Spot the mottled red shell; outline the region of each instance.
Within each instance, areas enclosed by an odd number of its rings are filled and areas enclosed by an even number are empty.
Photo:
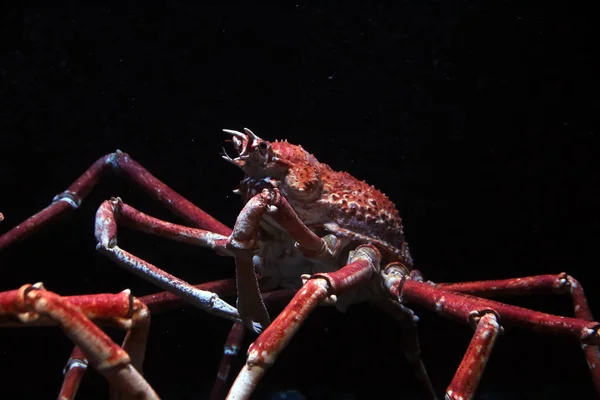
[[[347,231],[348,235],[356,238],[370,241],[377,238],[377,244],[388,252],[394,253],[400,257],[402,262],[412,268],[412,260],[404,237],[402,221],[393,203],[381,192],[365,182],[357,179],[345,172],[333,171],[327,164],[322,164],[321,173],[324,182],[322,196],[318,202],[328,207],[330,216],[339,227]]]
[[[311,154],[298,145],[294,145],[284,141],[267,142],[246,130],[254,136],[239,144],[240,157],[231,161],[246,171],[248,177],[256,179],[267,179],[270,184],[280,190],[306,225],[314,229],[321,227],[341,237],[350,238],[363,243],[372,243],[382,250],[387,261],[397,260],[412,268],[412,260],[404,238],[402,221],[396,208],[389,198],[377,189],[345,172],[334,171],[326,163],[321,163]],[[262,155],[257,155],[260,150]]]

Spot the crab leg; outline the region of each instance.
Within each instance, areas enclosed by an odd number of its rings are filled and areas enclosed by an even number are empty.
[[[238,308],[243,321],[251,329],[258,332],[270,323],[270,318],[260,296],[260,290],[254,272],[253,258],[260,221],[265,216],[272,218],[297,241],[297,247],[306,255],[312,257],[326,256],[334,251],[323,238],[321,238],[305,226],[284,197],[275,189],[270,190],[264,189],[261,193],[257,194],[248,201],[240,213],[227,243],[227,247],[234,255],[236,262],[236,276],[238,287]]]
[[[244,324],[241,322],[234,322],[224,345],[223,354],[217,375],[217,378],[213,386],[210,397],[211,400],[221,400],[226,392],[226,387],[232,363],[237,356],[242,342],[245,336],[246,330]]]
[[[167,291],[164,291],[140,297],[138,300],[147,306],[152,313],[162,312],[179,308],[183,306],[186,302],[177,295]],[[193,286],[198,289],[215,293],[221,297],[235,296],[236,292],[235,279],[223,279],[221,280],[207,282],[195,285]]]
[[[542,332],[571,336],[587,344],[597,344],[600,340],[599,323],[594,321],[586,321],[582,319],[559,316],[535,311],[482,298],[479,298],[457,293],[435,287],[426,283],[408,279],[403,284],[398,281],[394,283],[395,291],[392,287],[392,292],[398,292],[403,301],[410,303],[418,303],[443,315],[467,322],[471,312],[483,309],[494,309],[505,322]]]
[[[572,299],[575,317],[587,321],[593,321],[593,316],[588,305],[587,299],[581,284],[573,277],[563,272],[557,275],[543,275],[509,279],[471,282],[449,283],[436,284],[436,286],[452,291],[486,297],[528,295],[534,293],[569,293]],[[581,343],[596,389],[600,394],[600,347]]]
[[[211,393],[211,399],[216,400],[224,398],[226,393],[226,385],[232,363],[240,348],[245,332],[241,323],[234,323],[230,334],[225,345],[223,358],[220,365],[216,380]],[[62,400],[69,400],[74,398],[81,380],[87,368],[87,358],[76,345],[66,365],[64,371],[65,376],[59,397]],[[134,299],[153,313],[166,311],[183,306],[185,302],[180,298],[169,292],[161,292]],[[214,292],[221,296],[228,296],[235,295],[236,289],[233,278],[194,285],[198,288]],[[276,291],[263,293],[263,297],[266,304],[271,305],[280,304],[289,300],[294,294],[288,290],[278,290]],[[115,295],[92,295],[88,296],[77,296],[65,297],[69,300],[73,300],[87,313],[91,315],[90,305],[94,305],[100,296],[117,296]],[[133,324],[132,329],[128,332],[131,336],[140,325],[146,325],[143,320]],[[128,342],[126,337],[123,348],[127,350],[133,361],[135,351],[126,347]],[[141,365],[134,364],[137,370],[141,371]],[[104,313],[94,312],[96,314],[108,315],[105,309]],[[132,322],[137,322],[137,318],[132,317]],[[123,313],[114,315],[120,318]],[[139,360],[143,361],[143,353]]]
[[[437,398],[434,388],[421,357],[421,352],[417,328],[418,318],[413,311],[396,301],[387,299],[378,303],[378,306],[398,321],[401,327],[401,348],[403,349],[405,357],[408,363],[412,365],[418,380],[422,383],[427,394],[431,399],[436,400]]]
[[[425,307],[435,311],[444,316],[470,323],[473,317],[485,312],[494,312],[506,323],[520,326],[538,331],[559,334],[573,337],[587,345],[596,345],[600,342],[599,323],[585,320],[552,315],[481,298],[474,297],[454,292],[409,278],[400,272],[395,274],[390,270],[391,274],[383,273],[386,285],[392,294],[402,302],[420,304]],[[478,383],[478,377],[474,375],[469,384],[474,391]],[[484,367],[483,363],[480,368]]]
[[[473,398],[479,382],[492,350],[493,346],[498,335],[501,330],[497,316],[492,312],[484,311],[482,316],[477,316],[473,318],[477,325],[474,335],[460,364],[456,373],[446,391],[446,400],[465,400]]]
[[[58,398],[61,400],[69,400],[74,399],[80,383],[87,368],[88,360],[76,345],[65,366],[63,384]],[[144,312],[148,317],[147,321],[141,321],[137,318],[132,318],[132,322],[135,322],[129,332],[131,336],[126,337],[123,347],[130,355],[132,359],[132,364],[141,372],[141,364],[143,360],[144,354],[143,350],[147,341],[147,337],[139,340],[135,339],[134,330],[142,331],[143,327],[147,333],[150,312]],[[152,313],[162,312],[181,307],[186,303],[177,296],[169,292],[158,292],[158,293],[147,295],[134,299],[134,302],[138,302]],[[231,296],[235,295],[235,281],[232,279],[226,279],[194,285],[199,289],[214,292],[221,296]],[[136,359],[135,355],[140,354],[135,348],[126,348],[131,342],[140,344],[138,345],[142,350],[141,357],[137,356],[137,363],[133,363]],[[79,297],[84,300],[88,298],[93,305],[96,296],[107,296],[105,295],[93,295],[89,296],[79,296],[67,297],[67,299],[71,299]],[[102,313],[97,313],[107,317],[106,310]],[[81,301],[78,306],[86,306]]]
[[[113,220],[120,225],[146,233],[176,241],[209,248],[223,255],[230,255],[229,251],[225,248],[227,236],[201,229],[189,227],[164,221],[148,215],[124,203],[121,199],[117,197],[103,202],[98,209],[96,216],[96,226],[106,233],[104,225],[110,224]]]
[[[100,158],[63,192],[55,196],[50,205],[27,219],[4,234],[0,236],[0,250],[16,242],[21,240],[35,232],[69,210],[78,208],[82,201],[98,182],[107,170],[117,170],[123,172],[125,176],[146,191],[152,197],[162,203],[173,212],[195,226],[223,235],[228,235],[232,230],[187,200],[156,178],[127,154],[118,150]]]
[[[225,398],[227,382],[231,371],[231,364],[238,355],[240,349],[245,335],[244,325],[241,323],[234,323],[224,346],[224,353],[219,368],[218,374],[210,396],[210,400],[219,400]],[[264,304],[271,305],[284,303],[287,304],[294,294],[291,290],[281,289],[275,291],[262,293]]]
[[[216,400],[224,398],[226,391],[226,385],[231,369],[231,364],[237,355],[244,337],[245,332],[241,323],[236,322],[232,325],[232,329],[228,337],[224,346],[224,352],[210,398]],[[162,292],[141,297],[138,300],[146,305],[152,313],[161,312],[182,306],[184,302],[181,298],[169,292]],[[223,297],[236,295],[236,284],[234,279],[227,279],[194,285],[199,289],[211,291]],[[271,292],[262,292],[263,301],[268,305],[280,304],[288,301],[294,294],[288,290],[279,290]]]
[[[122,347],[130,356],[134,367],[141,372],[144,360],[150,321],[150,314],[148,308],[141,300],[136,298],[131,295],[129,290],[125,290],[120,293],[115,295],[107,294],[75,296],[68,296],[64,297],[69,303],[78,308],[87,316],[95,322],[102,324],[107,324],[127,331]]]
[[[132,365],[141,373],[149,330],[150,314],[148,309],[142,301],[133,297],[127,289],[117,294],[102,294],[61,297],[77,308],[88,318],[97,323],[107,324],[128,331],[122,347],[130,356]],[[64,370],[64,378],[59,399],[70,399],[74,398],[81,379],[87,368],[87,359],[81,350],[76,345]],[[1,326],[22,326],[22,322],[14,320],[14,314],[8,313],[7,309],[0,307],[0,313],[6,321],[0,321]],[[30,318],[26,321],[28,325],[45,325],[54,324],[53,320],[41,316],[35,319]],[[18,293],[18,291],[0,293],[0,302],[8,301]]]
[[[14,315],[24,323],[46,323],[51,322],[60,325],[63,330],[76,344],[90,361],[94,368],[104,375],[109,382],[111,387],[127,398],[146,399],[158,399],[157,395],[131,363],[131,359],[127,352],[116,344],[89,319],[75,303],[70,300],[45,290],[41,284],[23,286],[18,290],[0,293],[0,315]],[[91,316],[100,308],[91,301],[88,305],[87,311]],[[113,311],[122,309],[119,304],[113,303]],[[127,322],[118,318],[113,318],[114,322],[121,323]],[[104,295],[100,295],[95,298],[101,302]],[[110,312],[111,306],[106,311]]]
[[[237,377],[226,399],[248,399],[256,387],[268,367],[272,365],[302,324],[321,301],[332,295],[336,295],[368,281],[379,266],[380,260],[379,252],[373,247],[369,245],[363,245],[350,253],[347,265],[338,271],[330,273],[319,273],[307,278],[305,284],[295,295],[288,305],[257,339],[249,348],[246,364]]]
[[[122,208],[122,202],[119,198],[103,202],[96,214],[96,222],[95,235],[98,242],[97,249],[119,265],[146,280],[166,290],[176,294],[193,305],[210,313],[235,321],[239,321],[239,315],[236,309],[221,299],[214,293],[198,289],[190,284],[172,275],[120,248],[117,244],[117,216]],[[209,247],[213,233],[197,230],[201,232],[197,240]],[[173,229],[177,231],[175,224],[169,224]],[[189,229],[185,232],[190,233]]]
[[[60,400],[70,400],[74,399],[82,379],[87,369],[88,361],[82,350],[77,346],[75,346],[63,370],[64,378],[58,398]]]

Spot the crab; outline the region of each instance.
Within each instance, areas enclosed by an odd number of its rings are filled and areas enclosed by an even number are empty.
[[[73,398],[87,362],[106,376],[115,395],[127,398],[159,398],[141,373],[150,312],[159,312],[185,302],[233,322],[212,398],[223,397],[231,361],[247,330],[259,335],[248,349],[246,362],[229,389],[227,399],[247,399],[305,320],[318,305],[332,305],[343,311],[354,303],[369,302],[391,314],[404,326],[402,342],[406,356],[430,399],[437,397],[421,358],[416,326],[418,319],[409,306],[415,303],[441,315],[472,326],[474,333],[459,367],[445,393],[447,399],[472,399],[503,325],[517,325],[544,333],[558,334],[580,340],[596,389],[600,393],[599,323],[594,321],[580,282],[566,273],[477,282],[441,283],[426,281],[414,266],[403,230],[402,220],[393,202],[379,190],[345,172],[335,171],[299,146],[283,140],[267,141],[246,129],[241,131],[227,130],[236,154],[232,157],[224,150],[222,158],[243,171],[244,175],[238,190],[244,205],[232,230],[166,186],[125,153],[118,151],[102,157],[66,190],[55,197],[51,205],[0,236],[0,250],[26,237],[55,217],[78,207],[106,169],[117,169],[178,215],[186,219],[191,226],[179,225],[154,218],[115,198],[103,202],[96,213],[95,230],[97,250],[124,268],[167,291],[135,299],[128,290],[121,293],[63,297],[48,291],[39,283],[0,293],[0,325],[59,325],[76,345],[67,365],[61,396]],[[117,240],[118,224],[170,239],[209,248],[235,260],[236,279],[191,285],[119,247]],[[573,301],[575,317],[557,316],[502,303],[488,298],[534,292],[570,293]],[[127,330],[128,334],[122,346],[115,344],[97,325],[108,324]],[[264,303],[286,301],[284,310],[272,321]],[[220,298],[237,293],[237,303],[235,307]]]

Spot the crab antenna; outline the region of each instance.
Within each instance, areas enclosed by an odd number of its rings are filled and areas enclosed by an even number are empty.
[[[224,147],[222,147],[222,154],[221,154],[224,159],[231,160],[231,158],[228,154]]]
[[[252,142],[261,140],[263,140],[251,131],[251,130],[247,128],[243,128],[245,133],[252,139]]]
[[[231,158],[224,148],[222,148],[223,152],[221,155],[222,159],[223,159],[230,163],[239,167],[240,167],[239,160],[239,158]]]
[[[227,133],[235,137],[239,138],[243,140],[246,139],[246,135],[238,131],[227,129],[223,129],[223,132]]]

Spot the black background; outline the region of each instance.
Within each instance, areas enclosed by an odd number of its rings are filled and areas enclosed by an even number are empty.
[[[0,209],[5,215],[3,232],[45,206],[97,158],[116,149],[125,150],[160,179],[223,222],[232,225],[242,204],[231,192],[241,178],[240,171],[221,160],[222,128],[250,128],[265,139],[285,138],[304,147],[335,169],[345,170],[383,190],[399,206],[416,264],[427,278],[438,282],[500,278],[567,271],[584,283],[593,311],[600,312],[598,266],[595,249],[598,236],[598,178],[594,171],[598,132],[594,120],[598,93],[591,11],[562,3],[552,7],[544,2],[421,1],[417,2],[340,4],[322,3],[190,5],[178,2],[153,6],[139,4],[3,9],[1,17],[2,54],[0,60]],[[276,391],[296,389],[309,398],[376,398],[389,391],[418,397],[417,387],[395,341],[400,331],[388,317],[364,304],[342,314],[328,308],[318,310],[263,380],[256,398],[267,398]],[[127,287],[140,296],[156,289],[120,269],[94,251],[93,216],[101,201],[114,195],[152,215],[180,222],[136,189],[115,176],[104,179],[77,212],[1,254],[0,291],[43,280],[47,288],[62,294],[117,292]],[[569,339],[544,336],[509,327],[497,343],[478,392],[481,399],[595,397],[579,344]],[[211,388],[229,324],[190,308],[154,317],[146,364],[146,378],[165,399],[203,398]],[[0,330],[1,398],[54,398],[71,345],[57,329]],[[233,263],[210,252],[122,230],[120,246],[194,283],[233,275]],[[419,309],[423,356],[439,394],[444,392],[468,343],[472,330]],[[566,295],[512,300],[515,304],[571,315],[570,301]],[[89,373],[81,390],[81,398],[103,398],[107,388],[99,374]]]

